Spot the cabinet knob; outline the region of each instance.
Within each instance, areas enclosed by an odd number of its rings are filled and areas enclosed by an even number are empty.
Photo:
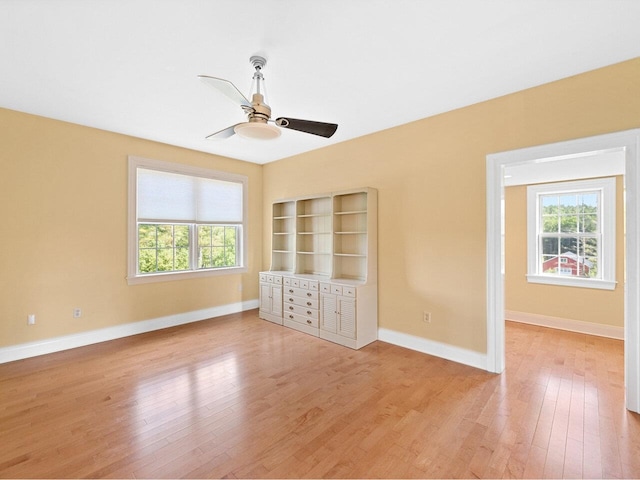
[[[307,322],[310,326],[312,323],[312,321],[311,320],[307,320]]]
[[[307,310],[307,314],[310,315],[313,313],[309,310]]]
[[[293,302],[293,298],[289,298],[289,301],[292,302]]]
[[[294,293],[294,290],[293,289],[289,289],[289,293]]]
[[[289,317],[291,319],[295,318],[294,317],[294,316],[290,314]]]
[[[290,305],[289,310],[293,310],[292,311],[295,309],[293,308],[295,307],[291,306]]]
[[[310,306],[313,304],[311,302],[307,302],[307,305]]]
[[[307,294],[308,297],[311,297],[312,295],[311,291],[310,293],[309,291]]]

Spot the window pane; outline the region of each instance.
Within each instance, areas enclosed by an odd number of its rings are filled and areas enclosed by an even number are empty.
[[[198,228],[198,236],[199,240],[198,249],[198,268],[218,268],[223,267],[236,266],[237,254],[237,240],[239,227],[226,225],[200,225]]]
[[[587,233],[596,233],[599,231],[598,224],[598,217],[597,213],[593,214],[583,214],[581,217],[581,225],[580,232]]]
[[[173,248],[169,248],[165,249],[158,249],[157,254],[157,271],[161,272],[174,270],[174,253]]]
[[[575,207],[577,206],[577,195],[573,194],[567,195],[559,195],[559,203],[561,210],[567,211],[567,210],[571,211],[575,211]]]
[[[150,273],[188,270],[191,268],[189,251],[190,237],[190,225],[152,224],[140,224],[138,228],[139,234],[139,245],[149,246],[144,248],[140,247],[138,251],[138,273]]]
[[[224,256],[224,248],[222,247],[214,247],[211,249],[212,253],[212,266],[215,267],[221,267],[226,266]]]
[[[212,268],[211,248],[207,246],[208,247],[201,247],[199,250],[199,268]]]
[[[598,270],[598,238],[585,238],[582,245],[584,269],[583,270],[583,276],[591,278],[600,278]]]
[[[173,225],[157,225],[157,248],[164,248],[173,247]]]
[[[558,246],[558,242],[559,242],[557,237],[543,237],[542,240],[542,251],[543,255],[557,255],[559,252]]]
[[[174,225],[175,245],[177,247],[188,248],[189,244],[189,225]]]
[[[216,246],[223,246],[224,244],[224,227],[218,226],[212,228],[212,240],[211,245]]]
[[[577,254],[578,246],[578,239],[575,237],[566,237],[560,239],[560,254],[569,253]]]
[[[189,259],[189,248],[176,248],[175,253],[175,270],[190,270]]]
[[[598,207],[598,198],[599,196],[597,192],[591,192],[587,193],[583,193],[581,196],[581,206],[584,212],[596,212]]]
[[[545,195],[540,197],[541,213],[541,224],[542,232],[547,233],[554,233],[558,232],[558,196],[554,195]]]
[[[205,225],[198,225],[198,242],[199,246],[211,246],[211,226]]]
[[[152,224],[140,224],[138,227],[138,242],[139,248],[155,248],[156,244],[156,226]]]
[[[139,252],[139,257],[138,268],[140,273],[148,273],[156,271],[156,249],[141,249]]]

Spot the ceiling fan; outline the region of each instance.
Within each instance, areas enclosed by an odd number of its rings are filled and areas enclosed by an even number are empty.
[[[266,140],[278,138],[281,134],[280,127],[329,138],[337,131],[338,124],[297,119],[286,117],[279,117],[275,121],[271,120],[271,108],[265,103],[265,88],[262,70],[266,64],[266,58],[259,56],[251,56],[250,62],[255,69],[250,95],[251,101],[246,98],[233,83],[227,80],[206,75],[197,75],[202,81],[226,96],[241,107],[248,117],[248,121],[236,124],[207,136],[206,139],[222,139],[230,137],[235,134],[245,138]]]

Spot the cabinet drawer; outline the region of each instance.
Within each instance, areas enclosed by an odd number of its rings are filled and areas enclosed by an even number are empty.
[[[293,321],[306,325],[313,327],[318,328],[318,318],[311,318],[293,313],[285,313],[283,318]]]
[[[311,291],[300,288],[291,287],[287,287],[283,292],[287,295],[292,295],[304,298],[313,299],[318,300],[318,292],[314,291]]]
[[[331,285],[331,293],[338,295],[342,295],[343,291],[343,290],[342,286],[336,285]]]
[[[320,292],[325,293],[331,293],[331,284],[325,283],[320,283]]]
[[[308,299],[300,297],[289,295],[284,295],[284,303],[289,304],[299,305],[305,307],[309,307],[314,309],[318,309],[319,303],[317,299]]]
[[[300,280],[296,278],[292,278],[291,281],[291,286],[298,287],[300,286]]]
[[[289,313],[294,313],[305,317],[317,319],[319,318],[319,310],[309,307],[305,307],[293,304],[285,305],[285,315]]]
[[[290,286],[291,284],[291,280],[293,280],[289,277],[285,277],[287,278],[284,278],[283,284],[286,286]]]
[[[343,287],[343,295],[345,296],[352,297],[356,297],[356,288],[354,287],[345,287],[347,286]]]
[[[281,276],[274,276],[273,279],[273,283],[275,284],[282,285],[282,282],[283,280]]]
[[[260,275],[259,273],[259,278],[260,282],[262,282],[266,283],[267,281],[267,275],[262,273]]]
[[[319,289],[319,282],[317,281],[309,281],[309,290],[313,290],[318,291]]]

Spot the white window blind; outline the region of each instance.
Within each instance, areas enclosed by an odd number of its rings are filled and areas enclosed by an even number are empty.
[[[243,184],[241,183],[148,169],[138,168],[137,177],[137,216],[139,221],[185,222],[204,223],[243,223]]]

